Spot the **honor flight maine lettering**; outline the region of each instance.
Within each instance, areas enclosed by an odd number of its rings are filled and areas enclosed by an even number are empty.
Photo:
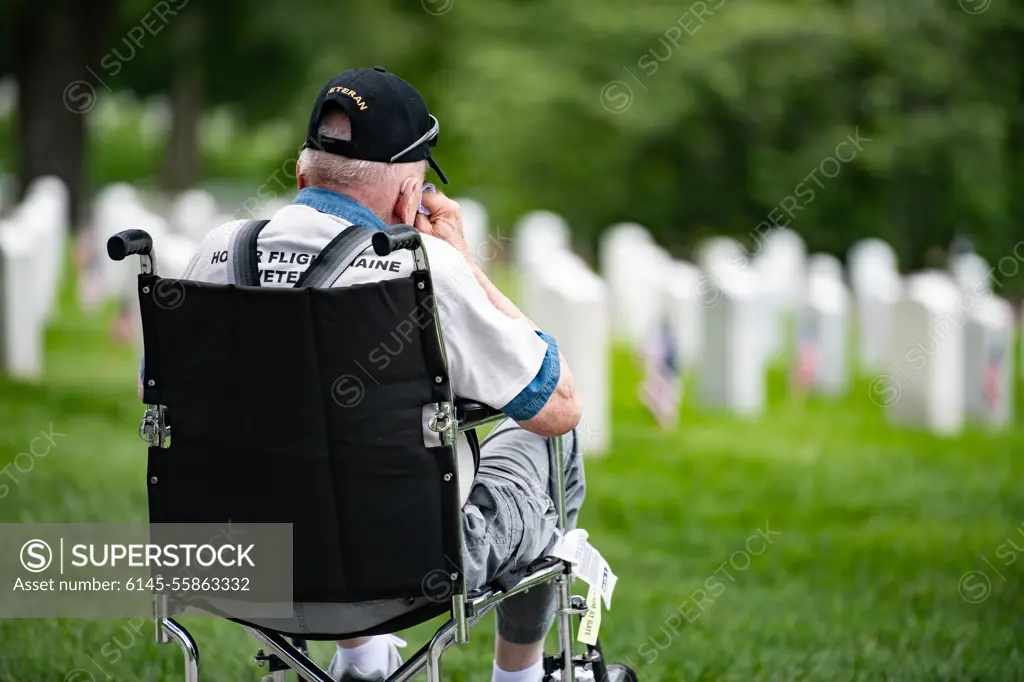
[[[271,251],[267,253],[257,250],[257,261],[262,265],[268,266],[260,270],[259,281],[263,283],[281,283],[296,284],[306,267],[283,270],[270,268],[270,264],[307,266],[312,262],[313,256],[307,253],[300,253],[280,251]],[[352,263],[351,267],[392,272],[396,273],[400,272],[401,266],[399,261],[380,258],[369,258],[362,256]],[[210,264],[227,264],[229,253],[226,249],[213,253]]]

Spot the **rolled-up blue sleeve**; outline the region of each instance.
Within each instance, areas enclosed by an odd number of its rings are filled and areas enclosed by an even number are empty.
[[[559,382],[560,374],[560,364],[558,347],[555,338],[538,330],[537,334],[547,343],[547,350],[540,368],[533,380],[517,395],[501,409],[507,416],[516,421],[522,421],[535,417],[540,411],[550,398]]]

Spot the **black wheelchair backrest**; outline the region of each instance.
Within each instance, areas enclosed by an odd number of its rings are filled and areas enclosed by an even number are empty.
[[[148,473],[151,522],[238,523],[280,522],[293,524],[294,602],[341,602],[421,596],[425,577],[441,572],[463,576],[458,532],[459,502],[454,447],[431,440],[424,426],[425,406],[452,400],[436,322],[429,272],[415,272],[413,277],[340,288],[267,288],[211,284],[139,275],[139,288],[146,360],[144,402],[165,406],[171,435],[168,447],[150,447]]]

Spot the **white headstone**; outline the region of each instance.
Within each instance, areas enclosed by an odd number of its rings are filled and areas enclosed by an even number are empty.
[[[857,312],[858,354],[861,366],[866,369],[879,370],[885,361],[887,341],[891,329],[893,308],[901,296],[902,280],[898,269],[895,251],[885,241],[869,237],[851,246],[848,256],[849,275]]]
[[[973,252],[966,252],[952,255],[949,262],[949,271],[955,282],[963,294],[968,296],[973,295],[987,296],[992,290],[992,275],[993,269],[983,257]]]
[[[82,289],[84,299],[83,304],[90,307],[109,296],[118,294],[127,286],[126,282],[131,278],[131,272],[121,264],[110,260],[106,252],[106,245],[108,238],[117,232],[133,227],[132,219],[142,207],[139,195],[134,187],[126,183],[117,183],[103,188],[97,195],[93,208],[93,218],[89,229],[93,243],[90,273]]]
[[[517,223],[515,229],[514,259],[516,268],[521,275],[534,269],[546,259],[562,251],[570,251],[570,231],[567,223],[561,216],[549,211],[534,211],[523,216]]]
[[[755,250],[756,257],[755,262],[760,264],[761,281],[776,303],[781,313],[798,311],[804,299],[806,248],[804,240],[796,233],[786,228],[776,228],[759,236],[759,248]],[[770,275],[770,280],[766,279],[765,275]]]
[[[218,218],[218,207],[215,197],[209,192],[203,189],[193,188],[182,192],[174,199],[170,211],[170,226],[176,233],[186,237],[197,243],[201,241],[210,230],[216,227],[215,223]]]
[[[645,227],[635,223],[620,223],[610,227],[601,234],[598,250],[598,262],[600,275],[608,287],[611,305],[613,326],[615,335],[621,338],[629,338],[628,327],[629,313],[628,308],[633,299],[630,295],[631,287],[629,261],[622,257],[623,252],[628,253],[640,244],[650,244],[654,241]]]
[[[535,279],[538,293],[534,307],[527,313],[538,326],[555,338],[570,367],[583,407],[583,417],[578,431],[584,454],[599,454],[606,451],[611,439],[610,370],[611,349],[609,303],[605,283],[580,259],[569,251],[560,251],[552,255],[544,268],[537,271]]]
[[[699,358],[702,337],[703,309],[699,303],[701,294],[699,290],[701,283],[699,268],[693,264],[683,260],[676,260],[669,265],[663,292],[665,299],[664,306],[677,346],[676,350],[684,371],[696,364]]]
[[[12,221],[0,223],[0,369],[14,378],[25,380],[39,379],[43,371],[43,319],[34,290],[37,285],[37,241],[28,227]]]
[[[703,310],[701,353],[698,365],[700,402],[703,407],[726,410],[745,416],[755,416],[763,413],[766,396],[762,328],[763,319],[758,310],[762,300],[758,279],[752,269],[729,265],[729,261],[716,260],[721,254],[702,252],[703,259],[708,262],[698,286],[699,304]]]
[[[954,435],[962,430],[964,419],[964,332],[959,308],[960,292],[950,277],[941,271],[929,270],[907,277],[902,295],[893,312],[891,332],[887,341],[884,374],[873,381],[870,391],[872,399],[886,407],[889,419],[894,424],[927,429],[941,435]]]
[[[669,272],[671,259],[665,251],[656,245],[649,233],[642,226],[631,223],[613,225],[602,237],[599,249],[601,274],[609,289],[612,305],[613,324],[616,336],[628,342],[634,349],[639,350],[649,343],[651,336],[665,315],[663,291]]]
[[[996,427],[1004,427],[1011,421],[1013,413],[1015,382],[1013,345],[1014,337],[1014,317],[1012,308],[1008,301],[999,297],[992,296],[987,298],[975,299],[966,310],[967,318],[964,328],[964,370],[966,406],[967,415]]]
[[[732,238],[719,236],[708,239],[701,243],[697,250],[698,264],[704,276],[710,278],[730,277],[738,271],[748,270],[751,260],[749,255],[741,244]]]
[[[499,257],[504,246],[498,239],[490,239],[487,211],[482,204],[470,198],[459,198],[455,200],[460,205],[464,235],[471,254],[480,267],[486,272],[490,269],[491,263]]]
[[[760,308],[763,348],[766,358],[775,358],[783,348],[786,338],[784,332],[785,324],[800,312],[804,301],[806,247],[802,238],[790,229],[777,228],[758,235],[758,242],[754,249],[753,264],[762,286],[762,304]]]
[[[797,383],[805,389],[822,395],[835,396],[845,393],[849,386],[848,348],[847,343],[848,334],[849,296],[842,278],[841,267],[837,270],[838,261],[828,258],[812,259],[809,263],[809,273],[806,288],[806,302],[798,320],[797,358],[795,367]]]
[[[62,277],[70,227],[68,223],[68,191],[63,181],[56,177],[48,176],[36,179],[29,187],[24,200],[13,215],[13,219],[31,234],[36,243],[33,249],[35,264],[35,306],[42,316],[44,323],[50,321],[55,315],[58,294]]]
[[[810,254],[807,260],[807,275],[809,279],[818,276],[822,276],[844,282],[844,273],[841,261],[836,257],[829,254],[821,253]]]
[[[121,217],[124,225],[130,222],[131,227],[147,232],[153,240],[153,252],[157,274],[162,277],[169,278],[179,277],[187,266],[196,249],[197,243],[186,237],[173,232],[164,218],[142,207],[127,210]],[[130,311],[136,324],[137,342],[141,349],[142,343],[137,279],[141,266],[141,260],[136,256],[131,256],[124,262],[115,263],[126,271],[127,275],[123,281],[119,294],[121,302]],[[122,227],[110,232],[113,234],[126,228]]]

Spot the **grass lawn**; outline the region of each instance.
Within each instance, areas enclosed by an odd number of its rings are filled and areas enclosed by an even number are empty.
[[[640,370],[621,352],[614,359],[615,396],[612,453],[589,461],[589,490],[581,521],[620,577],[611,612],[603,614],[602,637],[613,660],[631,659],[642,680],[986,680],[1024,680],[1024,592],[1024,430],[996,437],[975,430],[953,440],[891,430],[869,398],[866,379],[840,404],[812,400],[805,406],[787,401],[781,377],[773,377],[771,409],[756,422],[700,413],[687,404],[678,434],[662,436],[634,398]],[[19,477],[0,501],[0,522],[145,522],[145,451],[136,433],[141,410],[134,392],[135,361],[131,352],[110,350],[103,321],[67,312],[48,334],[47,378],[35,387],[0,380],[0,468],[9,464],[42,429],[66,434],[52,452]],[[149,621],[0,620],[0,682],[86,682],[182,680],[178,647],[155,645]],[[205,619],[185,622],[198,640],[207,680],[259,680],[259,670],[250,661],[258,646],[236,625]],[[446,680],[489,680],[493,625],[490,621],[446,657]],[[425,626],[403,633],[415,649],[433,629]],[[328,660],[331,644],[317,645],[318,661]]]

